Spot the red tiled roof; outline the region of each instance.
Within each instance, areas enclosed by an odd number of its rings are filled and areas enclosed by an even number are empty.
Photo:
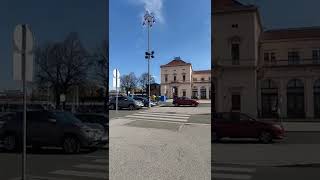
[[[302,28],[292,28],[282,29],[268,30],[263,32],[261,38],[262,41],[267,40],[273,40],[292,39],[313,38],[320,38],[320,27],[304,27]]]
[[[193,71],[194,74],[204,74],[211,73],[211,70],[201,70],[197,71]]]
[[[244,11],[251,10],[255,10],[257,9],[256,6],[250,5],[245,5],[235,0],[213,0],[213,9],[214,13],[226,12],[235,11],[241,11],[246,10]]]
[[[167,64],[166,65],[162,65],[161,67],[165,67],[178,66],[184,66],[191,65],[191,63],[186,63],[185,61],[178,59],[174,59],[176,60],[173,60]]]

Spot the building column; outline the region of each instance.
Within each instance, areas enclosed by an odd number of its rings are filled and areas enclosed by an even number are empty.
[[[209,99],[209,86],[207,86],[206,89],[206,99]]]
[[[305,99],[305,108],[306,118],[313,118],[314,116],[314,101],[313,84],[313,79],[311,78],[307,78],[305,81],[304,95]]]
[[[200,99],[201,95],[201,91],[200,90],[201,86],[198,86],[198,91],[197,96],[198,94],[198,99]]]
[[[262,107],[261,92],[261,80],[258,80],[257,83],[257,105],[258,109],[257,107],[258,112],[256,113],[258,113],[258,117],[261,116],[262,116]]]

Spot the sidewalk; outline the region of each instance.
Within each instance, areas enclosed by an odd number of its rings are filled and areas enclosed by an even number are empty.
[[[320,134],[320,122],[284,122],[282,123],[284,127],[287,132],[319,132]]]

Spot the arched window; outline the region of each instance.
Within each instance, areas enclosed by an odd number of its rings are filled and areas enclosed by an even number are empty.
[[[266,79],[261,82],[261,116],[265,118],[268,118],[277,117],[278,107],[278,89],[277,85],[274,81],[270,79]]]
[[[204,86],[203,85],[200,89],[200,98],[202,99],[206,99],[207,98],[206,95],[206,87]]]
[[[290,80],[287,85],[287,113],[288,117],[297,118],[301,118],[305,116],[304,101],[304,85],[302,81],[297,79],[292,79],[294,80]]]
[[[315,81],[314,86],[314,113],[315,117],[320,117],[320,79],[319,79]]]
[[[198,93],[199,95],[198,91],[198,87],[196,86],[194,86],[192,90],[192,98],[194,99],[198,99]]]

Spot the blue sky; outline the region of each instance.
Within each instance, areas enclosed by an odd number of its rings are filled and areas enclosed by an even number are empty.
[[[90,50],[95,49],[107,36],[107,26],[108,22],[106,1],[100,0],[91,1],[85,0],[77,0],[77,4],[73,1],[59,0],[51,0],[47,1],[33,0],[24,1],[18,0],[1,0],[0,3],[0,91],[4,89],[14,89],[19,87],[19,84],[13,80],[12,74],[12,60],[13,44],[12,46],[13,32],[16,24],[25,23],[30,24],[32,30],[35,36],[36,41],[36,45],[40,45],[48,41],[60,41],[64,39],[69,32],[78,32],[84,46]]]
[[[110,41],[110,49],[109,53],[110,61],[110,87],[112,84],[112,69],[118,68],[121,74],[127,74],[132,71],[138,76],[147,71],[147,62],[144,58],[144,53],[147,47],[147,28],[142,26],[142,17],[146,9],[155,13],[156,21],[151,31],[151,49],[155,51],[155,57],[151,62],[151,71],[157,82],[160,80],[160,65],[166,64],[175,57],[179,56],[184,60],[193,63],[193,68],[197,70],[208,69],[211,67],[211,14],[211,0],[205,0],[197,1],[191,0],[110,0],[110,29],[109,33]]]

